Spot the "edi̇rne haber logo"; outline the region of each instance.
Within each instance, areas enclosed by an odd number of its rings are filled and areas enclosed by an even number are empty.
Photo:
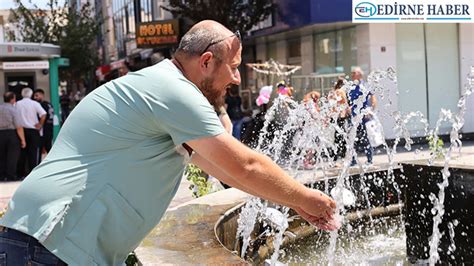
[[[362,23],[437,23],[474,23],[474,0],[401,0],[397,1],[389,0],[375,0],[371,1],[363,0],[353,0],[353,4],[352,21]]]
[[[355,11],[357,15],[364,18],[371,17],[376,14],[377,7],[373,4],[369,2],[361,2],[363,3],[360,3],[355,7]]]

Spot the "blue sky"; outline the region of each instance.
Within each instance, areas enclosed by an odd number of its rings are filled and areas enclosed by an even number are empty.
[[[14,1],[12,0],[0,0],[0,9],[7,9],[14,8],[15,6]],[[50,1],[48,0],[33,0],[30,2],[32,2],[38,6],[40,8],[47,8],[47,3]],[[34,6],[28,2],[30,1],[27,0],[22,0],[22,2],[26,7],[31,8]],[[63,6],[62,5],[64,2],[64,0],[59,0],[59,6]]]

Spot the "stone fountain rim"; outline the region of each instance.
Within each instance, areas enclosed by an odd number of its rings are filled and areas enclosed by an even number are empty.
[[[224,219],[228,217],[230,217],[228,216],[235,213],[235,211],[236,211],[243,207],[247,202],[248,201],[244,201],[227,210],[224,214],[221,215],[214,225],[214,235],[220,245],[230,252],[234,254],[235,254],[235,251],[233,250],[228,249],[221,241],[217,233],[218,227],[218,226],[222,224]]]

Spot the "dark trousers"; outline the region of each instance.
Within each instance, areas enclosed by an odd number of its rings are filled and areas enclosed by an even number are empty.
[[[43,136],[41,136],[40,141],[40,145],[39,150],[40,148],[40,156],[39,161],[41,161],[41,154],[43,150],[44,149],[48,154],[51,149],[52,145],[53,133],[53,125],[51,124],[45,124],[43,128]]]
[[[65,263],[39,243],[36,239],[19,231],[0,226],[0,265],[4,265],[8,266],[13,265],[51,265],[62,266],[67,264]]]
[[[17,163],[19,158],[20,152],[20,141],[15,129],[10,129],[8,130],[0,130],[0,181],[6,180],[8,181],[12,181],[16,180]]]
[[[340,133],[336,131],[335,134],[335,142],[336,150],[334,156],[334,161],[336,161],[339,159],[344,159],[345,156],[347,151],[346,142],[344,138],[343,134]],[[337,120],[337,124],[340,129],[344,132],[346,132],[346,124],[347,118],[338,118]]]
[[[70,112],[69,110],[69,106],[61,106],[61,126],[65,121],[67,117],[68,117]]]
[[[355,147],[357,152],[363,150],[367,157],[367,161],[368,163],[372,163],[373,159],[373,149],[371,145],[370,144],[367,133],[365,122],[364,122],[359,125],[358,124],[357,133],[357,137],[355,143]],[[352,160],[353,164],[356,162],[354,156]]]
[[[18,174],[20,177],[24,177],[30,173],[40,162],[40,138],[39,131],[35,129],[24,128],[25,137],[26,143],[26,148],[21,150],[20,158],[18,166]]]

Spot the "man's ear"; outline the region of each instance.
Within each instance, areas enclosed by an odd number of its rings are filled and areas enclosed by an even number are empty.
[[[211,62],[209,62],[213,59],[213,55],[212,52],[205,52],[200,58],[200,67],[205,71],[209,71],[211,66]]]

